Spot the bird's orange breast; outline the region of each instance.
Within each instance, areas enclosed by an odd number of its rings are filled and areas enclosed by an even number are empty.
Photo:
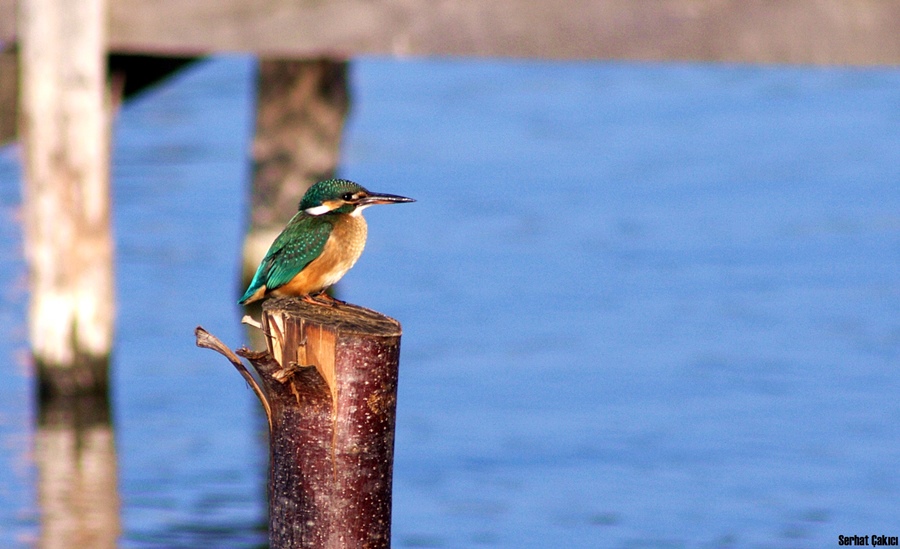
[[[277,296],[292,295],[308,295],[317,293],[336,283],[356,262],[364,249],[367,237],[367,224],[361,215],[342,214],[335,224],[321,254],[311,262],[286,284],[274,290],[272,294]]]

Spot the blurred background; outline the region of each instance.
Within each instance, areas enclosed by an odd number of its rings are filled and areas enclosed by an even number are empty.
[[[393,547],[552,547],[831,547],[840,535],[900,533],[900,208],[900,73],[897,68],[755,65],[733,63],[362,57],[348,64],[349,107],[336,172],[375,190],[417,198],[413,206],[367,210],[369,241],[366,252],[337,288],[341,298],[385,313],[403,324],[393,497]],[[111,430],[71,439],[38,429],[27,325],[28,275],[23,253],[21,200],[22,148],[10,143],[0,151],[0,547],[50,546],[47,522],[66,510],[46,506],[47,484],[73,473],[41,460],[73,445],[97,448],[81,466],[107,482],[78,519],[89,525],[111,519],[121,548],[255,548],[267,545],[265,419],[252,392],[221,356],[194,347],[193,329],[199,323],[234,348],[249,340],[240,320],[241,252],[248,220],[258,61],[251,55],[219,55],[197,62],[121,105],[114,122],[111,170],[117,316],[110,370]]]

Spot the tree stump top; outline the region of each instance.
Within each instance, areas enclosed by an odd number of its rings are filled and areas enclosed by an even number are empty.
[[[363,334],[371,336],[392,337],[399,337],[401,333],[401,324],[394,319],[372,310],[355,305],[337,302],[330,306],[311,304],[298,299],[290,298],[274,298],[266,300],[263,304],[263,312],[279,311],[284,318],[296,318],[330,327],[335,333],[350,334]]]

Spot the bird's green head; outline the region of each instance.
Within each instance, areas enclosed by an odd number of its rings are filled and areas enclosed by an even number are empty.
[[[333,213],[354,214],[373,204],[384,204],[414,202],[413,199],[395,195],[376,193],[372,193],[357,183],[343,179],[329,179],[315,184],[305,193],[298,208],[309,215],[315,216]]]

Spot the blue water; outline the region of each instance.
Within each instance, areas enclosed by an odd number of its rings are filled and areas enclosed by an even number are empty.
[[[368,251],[341,283],[341,297],[396,317],[404,324],[394,482],[394,547],[581,547],[815,548],[837,546],[838,535],[900,533],[900,71],[884,69],[769,68],[734,66],[363,59],[353,64],[353,107],[346,132],[341,173],[375,190],[416,197],[417,204],[366,210],[370,228]],[[224,358],[193,347],[193,327],[200,323],[234,347],[245,341],[237,307],[238,252],[246,216],[253,61],[224,57],[198,66],[124,107],[117,122],[114,166],[119,318],[114,368],[114,404],[124,547],[253,547],[263,542],[265,451],[261,437],[264,422],[252,394]],[[29,379],[23,312],[27,290],[18,224],[18,151],[0,149],[0,354],[0,547],[26,545],[38,535]]]

